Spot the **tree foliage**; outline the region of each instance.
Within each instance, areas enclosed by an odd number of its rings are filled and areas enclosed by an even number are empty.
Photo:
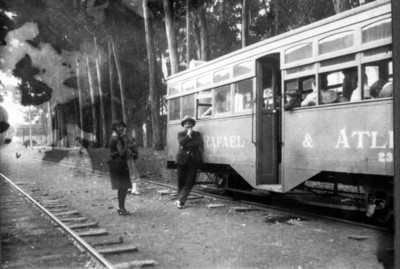
[[[112,101],[121,110],[121,99],[111,95],[111,87],[123,87],[127,105],[128,125],[129,129],[136,128],[140,132],[143,124],[150,122],[149,112],[151,106],[149,86],[155,87],[160,96],[152,97],[160,99],[166,92],[165,82],[162,78],[161,65],[162,59],[168,59],[168,48],[163,1],[149,0],[149,14],[154,31],[154,50],[156,62],[156,71],[155,83],[149,80],[149,73],[144,28],[142,0],[77,0],[73,1],[57,0],[1,0],[0,18],[3,23],[0,35],[1,70],[6,73],[12,73],[21,79],[20,90],[21,102],[25,105],[39,105],[51,100],[52,108],[72,114],[69,120],[75,120],[79,128],[83,128],[78,121],[80,112],[88,123],[97,114],[90,110],[98,109],[101,102],[99,88],[102,87],[102,95],[108,112]],[[168,0],[174,10],[172,20],[176,36],[179,70],[186,69],[186,16],[191,16],[190,42],[191,57],[200,60],[211,60],[241,48],[241,31],[243,0],[189,0],[191,13],[186,14],[186,0]],[[330,16],[339,11],[357,6],[362,2],[368,2],[372,0],[331,0],[327,1],[315,0],[248,0],[249,15],[247,41],[248,45],[297,28]],[[108,57],[110,39],[114,42],[118,57],[120,74],[109,69],[116,67],[115,59]],[[84,113],[77,111],[78,93],[78,84],[81,85],[82,105],[85,109]],[[93,77],[101,75],[101,79],[92,79],[91,89],[95,91],[96,97],[90,99],[88,71]],[[111,113],[108,113],[106,121],[111,122]],[[82,66],[77,73],[77,63]],[[94,107],[89,105],[95,101]]]

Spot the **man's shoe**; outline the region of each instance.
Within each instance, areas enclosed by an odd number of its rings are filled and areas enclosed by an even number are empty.
[[[182,203],[178,201],[177,206],[178,209],[184,209],[186,206]]]

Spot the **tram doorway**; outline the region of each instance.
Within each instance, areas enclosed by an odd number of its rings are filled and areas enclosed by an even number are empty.
[[[281,79],[279,61],[279,54],[272,54],[259,59],[257,62],[257,87],[256,110],[256,126],[257,178],[257,185],[268,184],[276,184],[279,182],[278,173],[278,166],[281,159],[280,142],[280,127],[281,93],[280,89],[281,85]]]

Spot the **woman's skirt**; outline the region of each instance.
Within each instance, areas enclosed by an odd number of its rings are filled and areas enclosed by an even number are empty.
[[[110,169],[111,186],[113,190],[118,189],[128,189],[132,188],[132,184],[130,180],[130,176],[129,171],[127,163],[126,165],[117,170],[114,170]]]

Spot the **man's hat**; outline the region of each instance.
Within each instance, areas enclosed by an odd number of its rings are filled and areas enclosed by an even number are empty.
[[[288,91],[287,89],[286,95],[296,97],[301,96],[302,92],[297,89],[289,89]]]
[[[187,121],[191,121],[193,126],[195,126],[196,122],[194,118],[193,120],[193,118],[189,116],[186,116],[182,119],[181,124],[183,128],[185,122]]]

